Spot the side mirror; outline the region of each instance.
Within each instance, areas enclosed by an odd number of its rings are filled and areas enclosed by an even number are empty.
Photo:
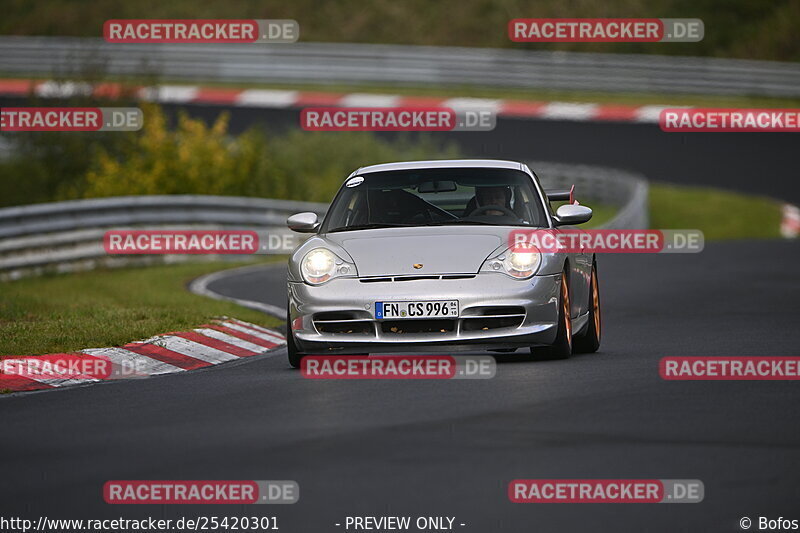
[[[554,217],[557,226],[566,225],[571,225],[584,223],[590,220],[593,214],[592,210],[588,207],[581,205],[563,205],[558,208]]]
[[[287,218],[287,226],[293,231],[301,233],[310,233],[315,232],[320,225],[317,214],[312,212],[301,212],[293,215]]]

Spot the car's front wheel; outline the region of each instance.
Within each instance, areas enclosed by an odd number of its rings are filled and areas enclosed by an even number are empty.
[[[577,353],[593,353],[597,351],[600,345],[601,333],[601,312],[599,292],[599,287],[596,264],[593,264],[590,283],[589,310],[588,325],[584,334],[575,338],[574,343],[574,348]]]
[[[304,354],[298,351],[292,330],[291,318],[287,307],[287,314],[286,325],[287,329],[286,338],[288,361],[293,368],[300,368]]]
[[[543,360],[566,359],[572,354],[572,322],[570,314],[570,297],[567,279],[569,271],[565,270],[561,275],[558,321],[558,325],[555,342],[552,345],[544,347],[531,347],[531,355],[534,360]]]

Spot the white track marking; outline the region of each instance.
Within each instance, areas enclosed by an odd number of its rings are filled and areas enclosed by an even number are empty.
[[[21,377],[26,378],[55,387],[84,384],[99,381],[99,379],[86,376],[82,376],[66,378],[58,378],[53,376],[51,372],[44,372],[35,365],[24,365],[16,369],[15,373]],[[19,360],[22,361],[36,358],[23,358]]]
[[[64,373],[69,377],[57,377],[57,367],[60,367],[63,363],[55,363],[51,360],[34,357],[5,358],[0,365],[0,369],[7,374],[15,375],[55,387],[84,384],[98,381],[100,380],[89,375]]]
[[[78,385],[100,381],[99,379],[91,378],[68,378],[64,379],[58,378],[48,378],[38,377],[34,375],[26,375],[22,377],[27,377],[33,380],[56,387]]]
[[[496,113],[501,109],[502,104],[502,100],[477,98],[459,97],[461,98],[451,98],[444,101],[441,105],[443,107],[452,109],[457,112],[471,110],[482,111],[487,110]]]
[[[147,340],[147,342],[184,355],[213,364],[217,364],[228,361],[240,359],[238,356],[176,336],[167,335],[152,338]]]
[[[106,357],[114,363],[122,367],[122,376],[129,372],[133,375],[155,375],[172,373],[184,371],[184,369],[122,348],[97,348],[95,349],[85,349],[82,353],[102,357]]]
[[[544,118],[556,120],[574,120],[579,121],[590,120],[596,116],[599,107],[597,104],[585,103],[551,102],[542,108],[540,116]]]
[[[252,271],[267,270],[274,268],[286,268],[285,265],[248,265],[248,266],[230,269],[217,272],[202,276],[196,279],[190,284],[189,289],[193,293],[219,300],[231,301],[248,308],[254,309],[275,317],[285,319],[286,317],[286,309],[273,305],[265,303],[231,297],[220,294],[208,289],[209,284],[224,278]]]
[[[282,344],[284,340],[269,334],[232,322],[228,321],[222,323],[222,325],[231,329],[256,337],[265,341],[277,344]]]
[[[265,352],[266,348],[244,340],[210,328],[198,328],[193,331],[211,338],[248,350],[258,353]]]
[[[635,122],[641,122],[658,123],[659,121],[661,110],[678,107],[686,107],[683,106],[653,105],[643,106],[638,108],[635,113]]]
[[[298,91],[270,90],[264,90],[252,89],[243,91],[237,97],[235,101],[236,105],[252,107],[284,108],[293,106],[298,98]]]
[[[87,96],[92,94],[92,88],[91,84],[80,82],[60,82],[49,80],[35,86],[34,92],[37,96],[47,98],[65,98],[78,95]]]
[[[144,100],[160,102],[171,102],[182,103],[191,101],[198,95],[199,88],[195,86],[186,86],[165,85],[156,87],[149,87],[141,89],[139,93],[141,98]]]
[[[396,107],[400,102],[400,97],[396,95],[389,95],[362,93],[352,93],[345,96],[340,100],[339,105],[347,107]]]

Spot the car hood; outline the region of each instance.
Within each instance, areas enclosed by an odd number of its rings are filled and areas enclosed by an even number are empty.
[[[498,248],[504,247],[510,228],[494,227],[466,227],[441,228],[430,227],[365,230],[326,234],[325,239],[342,247],[353,259],[360,276],[381,276],[415,274],[419,275],[477,273],[485,259]],[[414,268],[415,264],[423,267]]]

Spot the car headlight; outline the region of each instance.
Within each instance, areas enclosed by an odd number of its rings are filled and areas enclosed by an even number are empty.
[[[306,253],[301,262],[300,269],[303,279],[308,283],[314,285],[318,285],[326,282],[335,277],[339,276],[356,275],[355,266],[342,260],[332,252],[325,248],[315,248]]]
[[[529,277],[533,275],[537,269],[541,260],[541,256],[538,250],[534,251],[518,252],[511,252],[506,255],[506,259],[502,262],[507,273],[514,277],[523,278]]]
[[[519,279],[526,279],[533,276],[536,272],[541,264],[541,253],[536,247],[528,247],[523,251],[513,251],[509,249],[502,253],[487,260],[481,270],[492,272],[500,272]]]

